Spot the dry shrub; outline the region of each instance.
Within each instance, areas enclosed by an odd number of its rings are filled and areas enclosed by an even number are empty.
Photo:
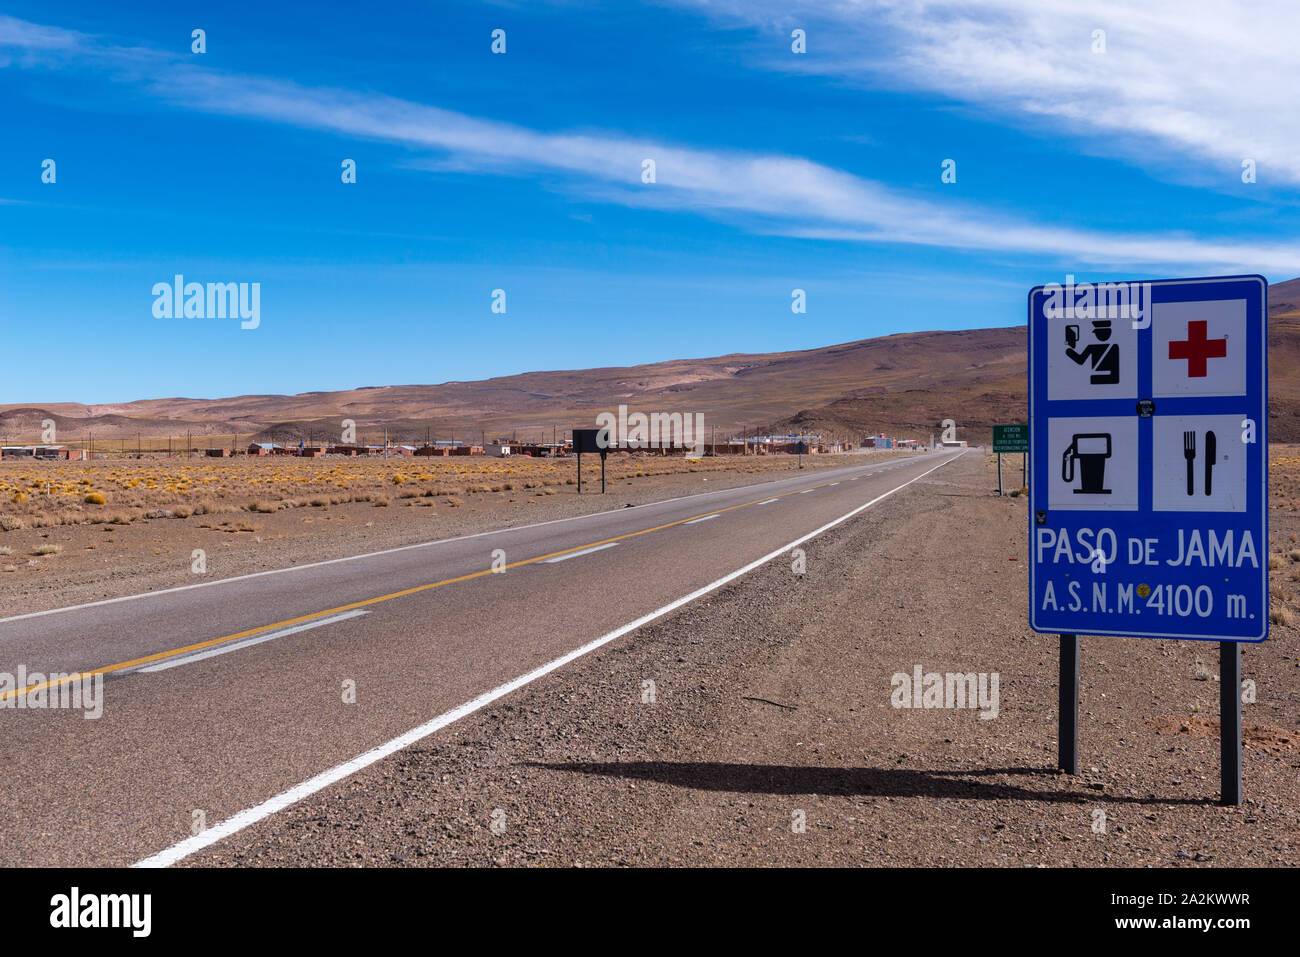
[[[107,503],[106,497],[102,493],[96,492],[85,495],[83,500],[86,504],[97,505],[103,505]]]
[[[31,527],[37,528],[53,527],[80,524],[86,520],[78,512],[65,511],[37,517],[32,520]]]
[[[0,515],[0,530],[7,531],[20,530],[26,527],[26,523],[21,519],[15,516],[5,515]]]
[[[62,551],[62,546],[57,544],[49,543],[38,545],[31,554],[42,556],[57,554]]]
[[[228,532],[257,532],[261,527],[246,520],[234,522],[228,520],[221,523],[217,526],[218,530]]]
[[[446,504],[452,507],[457,507],[463,504],[463,500],[454,496],[448,496],[445,500]]]
[[[89,517],[86,521],[90,524],[116,524],[120,525],[129,524],[132,520],[130,513],[120,511],[112,513],[102,513]]]
[[[388,507],[391,503],[390,497],[375,495],[370,497],[371,502],[373,507]]]

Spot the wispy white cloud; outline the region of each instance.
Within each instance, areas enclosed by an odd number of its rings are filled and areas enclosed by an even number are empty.
[[[771,68],[824,74],[879,87],[929,91],[1078,137],[1090,150],[1164,168],[1182,162],[1187,178],[1237,177],[1243,158],[1256,159],[1262,180],[1300,183],[1300,112],[1294,108],[1294,91],[1300,87],[1300,10],[1294,0],[1142,0],[819,0],[671,0],[733,25],[739,22],[770,36],[781,32],[785,39],[763,63]],[[809,54],[789,56],[788,35],[795,26],[807,30]],[[1104,31],[1105,53],[1094,52],[1096,30]],[[1188,166],[1208,167],[1200,176]]]
[[[728,218],[758,232],[845,242],[898,243],[962,250],[1017,253],[1099,268],[1135,269],[1154,266],[1300,273],[1300,248],[1203,240],[1186,236],[1120,234],[1048,227],[976,206],[912,197],[885,185],[794,156],[697,149],[613,134],[550,132],[475,117],[411,101],[348,90],[305,86],[280,79],[227,74],[158,55],[142,58],[74,33],[61,43],[58,31],[0,17],[0,50],[17,49],[31,55],[56,49],[62,62],[69,52],[102,62],[130,62],[130,71],[116,76],[180,107],[395,143],[433,153],[432,163],[467,171],[516,174],[550,172],[589,197],[630,206],[652,206]],[[642,161],[654,159],[658,181],[651,185],[641,183]]]

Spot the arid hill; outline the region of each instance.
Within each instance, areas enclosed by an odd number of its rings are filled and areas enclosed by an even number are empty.
[[[848,437],[880,430],[924,438],[946,417],[957,421],[961,438],[987,442],[993,423],[1022,421],[1026,413],[1026,328],[1021,326],[963,331],[906,333],[802,351],[675,360],[639,366],[536,372],[477,381],[359,388],[346,391],[204,399],[178,398],[139,401],[109,406],[59,403],[38,407],[15,405],[0,407],[0,438],[6,441],[36,441],[44,419],[54,419],[62,440],[131,441],[137,438],[196,437],[195,445],[231,436],[288,442],[314,438],[337,441],[342,420],[356,421],[359,441],[381,441],[385,426],[392,441],[422,442],[426,437],[476,439],[482,434],[537,439],[593,422],[596,414],[626,404],[631,410],[700,412],[722,433],[803,430]],[[1300,278],[1270,286],[1270,374],[1272,439],[1300,442],[1300,283]]]

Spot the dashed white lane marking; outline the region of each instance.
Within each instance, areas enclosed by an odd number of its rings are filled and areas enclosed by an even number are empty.
[[[763,501],[755,503],[758,505],[763,505],[778,501],[778,498],[770,498]]]
[[[595,546],[552,558],[542,560],[542,563],[556,563],[589,554],[608,548],[613,547],[620,543],[614,542],[604,544]]]
[[[814,491],[817,489],[804,489],[806,490],[802,490],[797,494],[806,494]]]
[[[826,487],[832,487],[837,485],[841,483],[837,481],[837,482],[828,483],[830,484]]]
[[[715,514],[707,515],[681,523],[684,525],[696,524],[705,521],[720,517],[716,512]]]
[[[246,639],[229,645],[224,645],[195,654],[138,669],[141,672],[150,673],[159,672],[193,663],[296,633],[368,614],[367,609],[359,609]]]
[[[253,825],[421,740],[591,652],[741,577],[844,522],[963,455],[964,450],[922,473],[772,552],[668,604],[583,645],[550,662],[493,689],[355,758],[326,770],[312,778],[136,863],[134,867],[166,867]]]

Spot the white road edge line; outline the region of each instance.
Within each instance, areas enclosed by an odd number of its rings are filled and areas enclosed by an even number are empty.
[[[131,672],[154,673],[186,665],[303,631],[368,614],[369,609],[358,609],[272,632],[268,634],[255,636],[233,644],[219,646],[191,655],[135,669]]]
[[[466,535],[417,543],[332,559],[201,582],[185,585],[48,609],[0,618],[0,624],[60,613],[148,598],[194,589],[217,586],[259,577],[286,573],[379,556],[493,535],[608,515],[621,511],[620,507],[597,512],[517,526],[509,526]],[[718,495],[737,490],[796,480],[792,479],[775,479],[751,485],[698,493],[645,503],[641,508],[649,508],[693,498]],[[866,467],[862,466],[843,466],[848,469]]]
[[[963,450],[904,483],[855,508],[817,529],[721,578],[533,670],[493,689],[347,762],[335,766],[296,786],[136,863],[133,867],[167,867],[290,806],[426,737],[620,637],[720,588],[838,525],[965,454]]]
[[[620,544],[617,542],[611,542],[605,544],[594,546],[574,552],[547,559],[543,559],[541,563],[557,563],[599,551]]]
[[[719,517],[719,513],[715,513],[684,522],[681,524],[686,525],[694,524],[713,519]]]

